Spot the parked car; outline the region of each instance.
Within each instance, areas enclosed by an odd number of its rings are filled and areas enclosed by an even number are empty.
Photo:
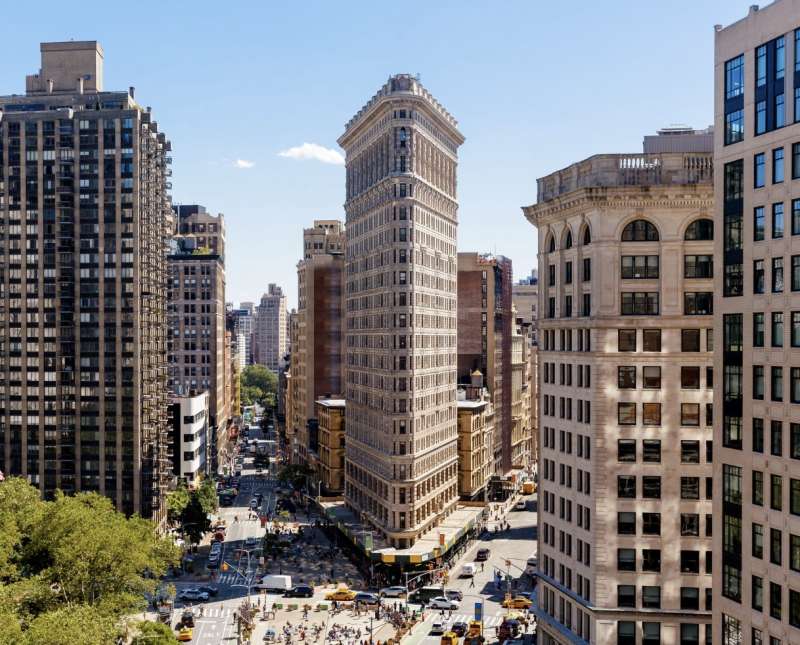
[[[457,636],[462,637],[466,634],[468,628],[466,623],[462,621],[456,621],[449,629],[457,635]]]
[[[206,593],[210,596],[213,597],[217,596],[219,592],[219,588],[214,585],[205,585],[198,587],[199,591]]]
[[[476,554],[475,561],[485,561],[489,559],[491,553],[489,548],[479,548]]]
[[[195,589],[187,589],[180,593],[178,597],[180,600],[191,601],[207,601],[209,597],[209,594],[198,589],[194,588]]]
[[[180,628],[177,638],[177,640],[181,642],[188,642],[192,640],[193,636],[193,629],[186,627]]]
[[[430,631],[430,634],[443,634],[446,629],[446,625],[444,620],[438,618],[433,621]]]
[[[463,577],[472,577],[475,575],[477,568],[474,563],[466,563],[462,565],[460,576]]]
[[[352,601],[357,593],[347,588],[340,588],[325,595],[325,600],[332,601]]]
[[[284,594],[285,597],[301,598],[302,597],[309,598],[313,597],[314,590],[311,586],[307,585],[296,585],[290,589],[286,590]]]
[[[532,604],[531,600],[525,597],[521,596],[517,596],[512,598],[507,596],[502,603],[502,607],[506,608],[515,609],[528,609]]]
[[[357,592],[353,600],[356,602],[365,604],[370,605],[380,604],[380,598],[377,594],[369,592]]]
[[[430,609],[434,609],[455,610],[459,608],[459,603],[444,596],[439,596],[432,599],[428,605]]]
[[[405,587],[399,586],[391,586],[380,589],[379,594],[383,597],[401,598],[406,595],[406,591]]]

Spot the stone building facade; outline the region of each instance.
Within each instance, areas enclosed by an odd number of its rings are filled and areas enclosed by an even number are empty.
[[[489,393],[483,386],[483,375],[476,369],[472,376],[470,384],[459,388],[457,395],[458,423],[458,491],[461,499],[472,501],[485,499],[490,478],[494,471],[494,435],[495,412]]]
[[[316,409],[314,414],[318,422],[319,443],[318,452],[318,472],[320,485],[319,492],[325,496],[336,496],[341,495],[344,489],[345,430],[345,399],[322,398],[315,403]]]
[[[405,548],[454,509],[457,497],[456,332],[457,217],[456,182],[457,150],[464,140],[455,120],[415,77],[400,74],[391,77],[372,99],[349,121],[339,142],[346,152],[346,312],[345,347],[346,451],[345,500],[349,507],[388,539],[392,546]]]
[[[712,154],[709,147],[695,152],[596,155],[538,180],[538,202],[522,210],[538,231],[539,289],[539,578],[537,612],[539,643],[710,643],[712,547],[712,398],[713,214]]]
[[[277,374],[282,365],[283,360],[289,348],[289,330],[286,297],[279,285],[269,283],[267,292],[263,294],[259,304],[255,309],[255,313],[253,321],[252,344],[253,357],[254,363],[263,365]]]

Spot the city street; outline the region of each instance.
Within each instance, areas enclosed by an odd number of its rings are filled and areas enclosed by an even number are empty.
[[[452,576],[458,576],[462,564],[475,561],[475,556],[479,548],[490,548],[491,555],[485,563],[477,563],[478,571],[474,578],[451,577],[445,588],[459,590],[464,594],[459,609],[445,615],[447,626],[459,621],[467,623],[475,617],[475,602],[483,602],[484,635],[489,643],[495,642],[495,629],[501,622],[507,611],[501,606],[506,590],[505,576],[509,572],[516,585],[515,592],[531,591],[531,579],[523,573],[528,558],[537,555],[537,495],[529,495],[522,498],[526,500],[526,510],[510,510],[506,517],[511,529],[501,532],[493,533],[496,522],[489,522],[489,530],[481,540],[476,541],[452,569]],[[438,611],[426,610],[424,623],[414,629],[411,636],[404,641],[404,645],[436,645],[440,643],[441,635],[430,635],[430,629],[434,619],[442,616]],[[500,590],[495,586],[495,576],[498,572],[504,577]]]

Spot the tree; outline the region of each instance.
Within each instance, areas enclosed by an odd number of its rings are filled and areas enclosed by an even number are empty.
[[[190,493],[184,481],[180,480],[176,489],[167,494],[166,500],[166,504],[170,521],[174,523],[179,520],[183,512],[190,500]]]
[[[201,500],[196,494],[193,494],[182,515],[181,520],[184,532],[190,543],[195,544],[199,543],[203,536],[210,528],[210,522],[206,511],[203,507]]]
[[[215,483],[210,479],[203,479],[198,489],[193,493],[198,499],[201,506],[207,514],[215,513],[218,508],[218,498]]]
[[[63,607],[36,617],[25,632],[21,642],[25,645],[107,645],[114,642],[120,631],[119,625],[116,617],[102,612],[96,608],[86,605],[73,605]]]
[[[178,642],[169,626],[165,624],[148,621],[142,621],[136,625],[137,632],[132,641],[132,645],[172,645]]]
[[[243,370],[240,378],[241,386],[241,396],[243,404],[248,405],[258,403],[264,407],[274,407],[277,394],[277,375],[264,366],[256,364],[248,366]]]

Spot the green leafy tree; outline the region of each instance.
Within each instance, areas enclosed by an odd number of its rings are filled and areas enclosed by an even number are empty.
[[[63,607],[36,617],[24,633],[21,643],[25,645],[107,645],[115,641],[121,630],[116,616],[104,613],[97,608],[86,605],[73,605]]]
[[[142,621],[136,625],[137,632],[132,641],[132,645],[174,645],[178,642],[170,627],[166,624],[149,621]]]
[[[210,530],[210,522],[206,511],[197,495],[192,495],[190,501],[185,508],[181,518],[184,534],[188,539],[191,544],[198,544],[202,538],[204,533]]]
[[[214,481],[210,479],[204,479],[198,488],[193,494],[198,498],[201,506],[207,514],[215,513],[218,508],[218,498]]]
[[[183,512],[190,500],[190,493],[184,481],[182,479],[175,490],[167,494],[166,503],[168,514],[170,521],[175,522],[179,520]]]
[[[274,407],[277,394],[278,386],[277,377],[275,373],[262,365],[250,365],[243,370],[241,376],[241,397],[244,405],[250,405],[257,403],[267,408]]]

